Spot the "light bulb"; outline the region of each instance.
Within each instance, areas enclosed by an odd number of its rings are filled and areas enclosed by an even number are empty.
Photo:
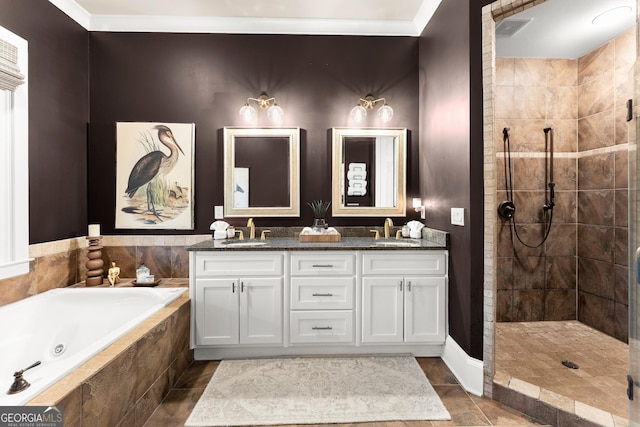
[[[363,122],[366,117],[367,113],[366,109],[362,106],[361,105],[357,105],[351,110],[350,114],[353,119],[356,123],[360,123]]]
[[[243,122],[250,124],[254,124],[257,120],[257,113],[255,109],[246,103],[239,111],[239,114]]]
[[[274,104],[274,105],[268,108],[267,113],[268,119],[269,119],[271,123],[278,125],[282,124],[284,117],[284,112],[282,108],[276,104]]]
[[[392,107],[386,104],[383,105],[383,106],[379,108],[378,113],[377,113],[383,123],[389,122],[392,118],[394,113]]]

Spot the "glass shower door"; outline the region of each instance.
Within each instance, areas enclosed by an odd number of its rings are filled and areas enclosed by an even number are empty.
[[[634,94],[633,108],[630,100],[627,106],[627,117],[629,133],[628,167],[629,175],[629,192],[628,196],[629,208],[629,304],[629,363],[628,386],[627,392],[629,400],[629,426],[640,426],[640,208],[640,180],[640,175],[636,167],[640,162],[640,153],[637,149],[640,135],[640,121],[638,117],[638,105],[640,98],[640,60],[636,59],[636,63],[633,71],[634,89]]]

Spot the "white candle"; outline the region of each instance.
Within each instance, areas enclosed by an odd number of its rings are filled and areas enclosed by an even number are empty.
[[[91,237],[95,237],[100,236],[100,224],[89,224],[88,229],[88,236]]]

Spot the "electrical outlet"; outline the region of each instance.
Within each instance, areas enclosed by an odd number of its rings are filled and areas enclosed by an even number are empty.
[[[454,225],[464,226],[464,208],[451,208],[451,224]]]
[[[224,211],[223,206],[214,206],[214,218],[217,219],[223,219],[224,217]]]

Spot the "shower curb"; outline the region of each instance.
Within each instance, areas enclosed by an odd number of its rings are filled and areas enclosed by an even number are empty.
[[[559,395],[524,381],[497,372],[493,382],[493,399],[531,417],[537,421],[556,427],[565,427],[579,425],[583,427],[600,426],[613,427],[629,427],[628,420],[605,411]]]

